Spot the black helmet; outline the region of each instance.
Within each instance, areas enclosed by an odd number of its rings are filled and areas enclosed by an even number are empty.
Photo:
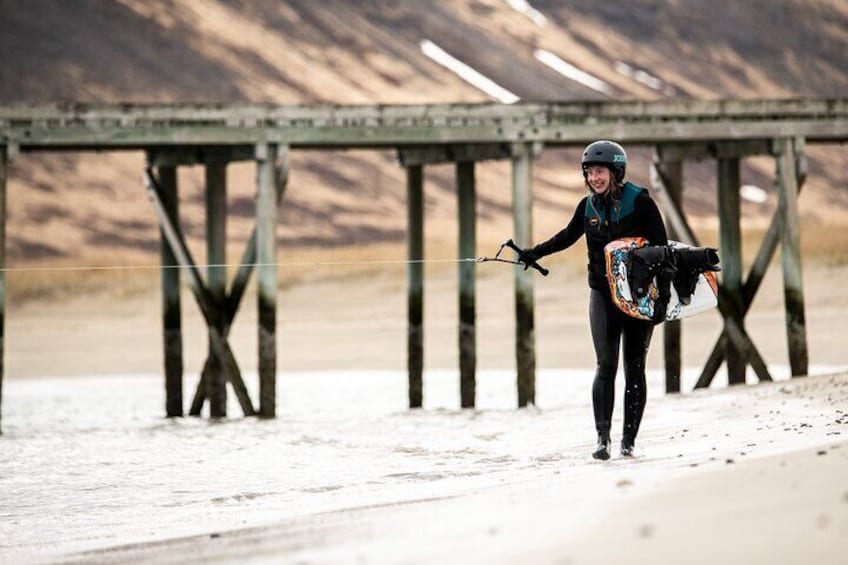
[[[587,176],[587,167],[591,165],[604,165],[611,169],[617,182],[622,182],[625,175],[627,160],[626,153],[622,146],[617,143],[606,140],[599,140],[588,145],[584,150],[581,164],[583,173],[585,179]]]

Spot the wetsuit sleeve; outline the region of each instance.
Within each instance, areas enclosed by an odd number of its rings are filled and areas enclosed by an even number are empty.
[[[584,219],[586,204],[586,197],[578,205],[571,220],[565,228],[546,241],[537,245],[533,249],[534,253],[540,258],[565,249],[574,244],[584,233]]]
[[[668,245],[668,239],[666,229],[661,215],[655,202],[647,193],[644,192],[637,197],[635,204],[635,211],[642,220],[644,228],[644,235],[652,245]]]

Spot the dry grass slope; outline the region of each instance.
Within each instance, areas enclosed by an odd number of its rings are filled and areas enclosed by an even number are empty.
[[[600,98],[600,94],[560,76],[532,58],[534,48],[552,50],[611,84],[614,98],[652,99],[667,96],[718,98],[764,96],[836,96],[848,91],[848,6],[839,0],[764,0],[726,5],[686,1],[614,3],[537,1],[532,3],[549,19],[541,28],[500,0],[401,2],[336,0],[272,2],[172,0],[152,3],[139,0],[54,2],[34,0],[10,4],[0,12],[0,49],[6,56],[0,71],[0,103],[75,100],[115,102],[244,101],[280,103],[399,103],[483,101],[485,96],[420,54],[419,41],[430,39],[526,100]],[[139,180],[143,156],[134,154],[23,155],[10,166],[9,252],[13,265],[154,262],[159,235]],[[405,223],[403,176],[390,151],[295,155],[290,186],[283,209],[280,234],[289,249],[403,242]],[[839,148],[810,148],[811,174],[801,201],[805,222],[844,234],[848,207],[848,156]],[[582,190],[575,151],[548,151],[536,167],[536,234],[543,238],[558,228],[570,214]],[[509,170],[502,162],[479,165],[481,241],[498,241],[511,232]],[[455,239],[455,200],[452,168],[430,167],[426,179],[428,241],[447,246]],[[230,167],[231,234],[237,251],[249,233],[253,202],[253,167],[239,165]],[[687,164],[687,208],[707,230],[715,210],[713,164]],[[201,171],[187,169],[181,178],[181,203],[185,229],[202,261],[203,193]],[[766,204],[745,203],[745,221],[758,230],[774,209],[773,162],[765,159],[746,162],[742,181],[770,190]],[[652,73],[671,89],[663,93],[615,70],[618,62]],[[631,178],[647,184],[647,150],[632,147]]]

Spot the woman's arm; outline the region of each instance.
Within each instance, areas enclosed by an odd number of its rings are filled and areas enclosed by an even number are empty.
[[[535,246],[532,250],[535,255],[539,258],[564,250],[574,244],[584,233],[584,219],[586,203],[588,197],[584,197],[578,205],[571,220],[565,228],[546,241]]]

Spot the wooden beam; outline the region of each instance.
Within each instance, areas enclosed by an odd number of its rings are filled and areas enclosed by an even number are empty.
[[[421,124],[461,126],[491,121],[504,125],[511,121],[532,119],[536,123],[620,120],[663,122],[678,119],[707,122],[722,118],[768,120],[774,118],[840,120],[848,117],[848,97],[815,98],[799,97],[726,100],[670,99],[650,101],[570,101],[543,103],[523,102],[515,104],[416,104],[290,105],[195,103],[173,104],[93,104],[89,103],[13,104],[0,106],[0,127],[43,129],[124,127],[130,129],[187,127],[200,125],[238,129],[257,127],[305,126],[323,128],[368,126],[391,128]]]
[[[725,326],[694,388],[704,388],[708,386],[729,351],[737,353],[728,364],[729,383],[744,383],[746,363],[750,363],[760,381],[773,380],[766,365],[744,328],[744,316],[747,312],[756,289],[752,290],[750,296],[741,292],[741,236],[739,208],[739,191],[738,158],[719,160],[719,216],[721,224],[723,278],[731,283],[730,289],[720,286],[719,309],[723,317]],[[662,164],[655,160],[652,169],[652,181],[667,214],[671,221],[670,229],[677,236],[683,235],[680,240],[691,245],[699,245],[696,237],[689,227],[682,212],[672,197],[668,186],[672,184]],[[654,159],[659,159],[656,151]]]
[[[718,159],[718,212],[720,223],[720,248],[722,273],[722,283],[720,287],[719,301],[724,307],[723,314],[728,311],[732,316],[725,316],[725,331],[728,331],[728,320],[731,320],[744,330],[742,313],[743,309],[742,288],[742,250],[740,204],[740,163],[738,158]],[[734,346],[732,340],[727,342],[726,357],[729,384],[744,384],[746,367],[745,359],[742,351]]]
[[[582,145],[594,139],[613,138],[623,143],[759,141],[792,134],[806,137],[810,141],[848,141],[848,98],[829,99],[686,101],[593,102],[496,104],[313,106],[208,105],[158,106],[106,105],[0,106],[0,139],[9,146],[20,146],[22,151],[53,149],[92,150],[105,149],[143,149],[155,146],[241,146],[284,142],[294,148],[393,148],[406,145],[475,144],[481,145],[536,141],[556,145]]]
[[[256,236],[257,230],[254,226],[238,269],[232,283],[228,296],[225,310],[228,315],[229,323],[231,323],[236,313],[256,262]],[[275,168],[276,205],[279,207],[283,199],[289,179],[289,152],[287,148],[281,147],[278,152],[278,158]]]
[[[756,375],[761,382],[773,380],[770,375],[766,364],[751,340],[740,324],[734,319],[728,316],[725,323],[728,340],[739,353],[742,360],[742,367],[746,367],[745,363],[750,363]]]
[[[207,270],[206,283],[214,308],[220,312],[225,305],[227,276],[226,267],[226,225],[227,203],[226,165],[222,163],[206,165],[205,170],[206,220],[207,252]],[[228,379],[223,365],[216,356],[210,355],[209,362],[204,368],[205,373],[206,393],[210,408],[210,418],[221,418],[227,416],[227,395],[226,384]],[[223,336],[228,335],[226,315],[219,315],[217,331]],[[210,337],[210,354],[212,349]]]
[[[311,106],[229,105],[96,105],[0,106],[0,140],[9,145],[19,145],[23,151],[62,147],[80,150],[103,148],[142,149],[153,146],[213,146],[284,142],[295,148],[393,147],[408,145],[455,143],[489,144],[538,141],[554,144],[584,145],[589,140],[610,137],[624,143],[693,142],[760,140],[793,134],[815,141],[845,141],[848,137],[848,98],[798,99],[748,100],[682,100],[489,104]]]
[[[223,310],[225,333],[223,337],[227,337],[242,300],[245,291],[256,262],[256,228],[255,225],[249,238],[229,291],[226,296]],[[277,205],[281,203],[288,181],[288,152],[281,152],[276,168],[276,177]],[[191,415],[200,415],[202,405],[206,398],[206,378],[213,355],[209,355],[206,360],[202,374],[201,381],[196,390],[191,410]]]
[[[249,239],[239,267],[230,290],[226,296],[222,310],[224,333],[223,337],[227,338],[248,282],[256,260],[255,233],[255,228]],[[214,356],[210,350],[201,373],[201,379],[196,389],[189,414],[195,416],[200,415],[203,403],[207,399],[208,380]]]
[[[764,236],[757,254],[751,266],[743,288],[743,316],[747,314],[759,289],[779,243],[781,232],[780,209],[773,214],[768,228]],[[702,388],[708,386],[724,359],[726,343],[726,337],[723,333],[715,345],[706,363],[696,388]],[[806,157],[799,151],[796,155],[795,171],[798,178],[797,188],[799,196],[803,188],[807,175],[807,168]]]
[[[694,387],[696,389],[709,387],[717,372],[724,361],[727,348],[727,332],[723,329],[713,348],[711,353],[708,358]]]
[[[6,277],[5,273],[6,263],[6,224],[8,159],[6,146],[0,144],[0,435],[2,435],[2,414],[3,382],[5,370],[5,331]]]
[[[773,381],[772,377],[764,360],[741,324],[736,321],[740,317],[744,317],[733,311],[733,307],[730,302],[720,300],[718,306],[724,320],[724,329],[717,342],[712,353],[709,357],[694,388],[705,388],[710,385],[715,374],[720,367],[729,350],[738,351],[742,364],[749,363],[753,369],[758,379],[762,382]],[[716,351],[722,351],[720,356]]]
[[[681,375],[682,371],[681,352],[681,343],[682,321],[670,321],[663,324],[663,337],[665,372],[665,385],[666,393],[679,393],[681,389]],[[660,167],[657,169],[662,170],[668,197],[675,210],[679,210],[679,215],[685,223],[683,212],[683,162],[679,160],[670,160],[661,156]],[[669,238],[679,241],[681,237],[673,226],[669,226]]]
[[[743,324],[737,321],[744,318],[743,314],[733,308],[737,307],[732,301],[720,301],[718,306],[725,322],[725,331],[729,342],[740,354],[741,363],[751,365],[760,381],[769,381],[773,380],[763,359],[744,328]],[[727,294],[722,290],[720,285],[719,290],[720,294]]]
[[[401,165],[406,167],[418,165],[458,162],[471,162],[510,159],[510,147],[505,144],[453,144],[451,145],[434,145],[403,148],[398,150],[398,159]]]
[[[258,294],[258,362],[260,401],[259,416],[265,418],[273,418],[276,414],[276,309],[278,279],[277,274],[276,242],[277,204],[275,185],[276,176],[275,165],[278,149],[278,145],[269,143],[256,146],[257,172],[257,229],[256,233]]]
[[[402,128],[350,127],[329,128],[309,127],[278,128],[258,127],[248,128],[210,127],[126,130],[122,128],[97,130],[86,128],[55,130],[29,130],[29,136],[24,132],[13,131],[7,134],[8,141],[20,146],[21,151],[71,151],[140,150],[159,145],[243,145],[257,143],[288,143],[292,149],[390,149],[400,145],[452,143],[457,144],[483,144],[532,141],[554,146],[582,146],[595,139],[613,138],[625,144],[647,144],[673,142],[706,141],[716,139],[738,140],[772,138],[791,133],[804,136],[811,142],[843,142],[848,140],[848,119],[831,121],[819,120],[759,121],[719,120],[703,123],[685,121],[639,122],[608,121],[596,123],[541,125],[517,124],[506,127],[495,124],[458,127],[438,127],[426,126]]]
[[[793,377],[806,375],[808,371],[808,360],[800,242],[800,222],[798,208],[798,192],[800,183],[797,176],[795,145],[792,139],[777,139],[775,143],[776,163],[777,167],[778,209],[780,219],[781,245],[787,336],[791,373]],[[803,141],[799,141],[799,146],[803,147]]]
[[[407,273],[408,285],[407,307],[408,323],[408,355],[407,359],[408,371],[408,399],[410,408],[420,408],[423,404],[423,295],[424,222],[423,165],[408,165],[406,169],[407,173],[408,261]]]
[[[516,354],[518,407],[525,407],[529,404],[535,404],[535,375],[536,369],[533,271],[515,267],[514,273],[515,310],[516,320]],[[533,234],[532,227],[532,185],[534,150],[531,144],[515,144],[512,150],[512,187],[514,234],[513,239],[518,246],[523,249],[531,246]]]
[[[160,228],[160,240],[162,301],[166,411],[168,417],[183,417],[183,360],[181,318],[180,276],[179,264],[168,243],[164,233]],[[158,168],[158,174],[162,190],[162,202],[169,219],[177,226],[179,219],[177,169],[171,166]]]
[[[232,162],[254,160],[254,156],[255,145],[243,145],[241,146],[197,146],[175,147],[161,147],[150,150],[148,163],[155,167],[169,167],[199,165],[225,165]]]
[[[456,164],[456,177],[458,196],[459,256],[459,336],[460,394],[462,408],[475,407],[476,383],[476,302],[475,295],[476,263],[462,260],[476,256],[476,204],[474,162],[462,162]]]
[[[728,141],[707,141],[684,143],[665,144],[657,146],[659,157],[662,162],[675,162],[689,160],[740,158],[758,155],[769,155],[771,151],[771,139],[754,139],[752,140]]]
[[[247,390],[241,378],[237,363],[227,341],[218,329],[220,325],[219,317],[221,313],[215,308],[214,303],[205,285],[180,231],[167,215],[162,200],[161,187],[152,174],[151,170],[147,168],[146,175],[148,194],[159,219],[160,225],[171,249],[181,266],[187,273],[189,285],[197,302],[209,330],[214,353],[224,362],[227,373],[243,411],[246,416],[255,415]]]

